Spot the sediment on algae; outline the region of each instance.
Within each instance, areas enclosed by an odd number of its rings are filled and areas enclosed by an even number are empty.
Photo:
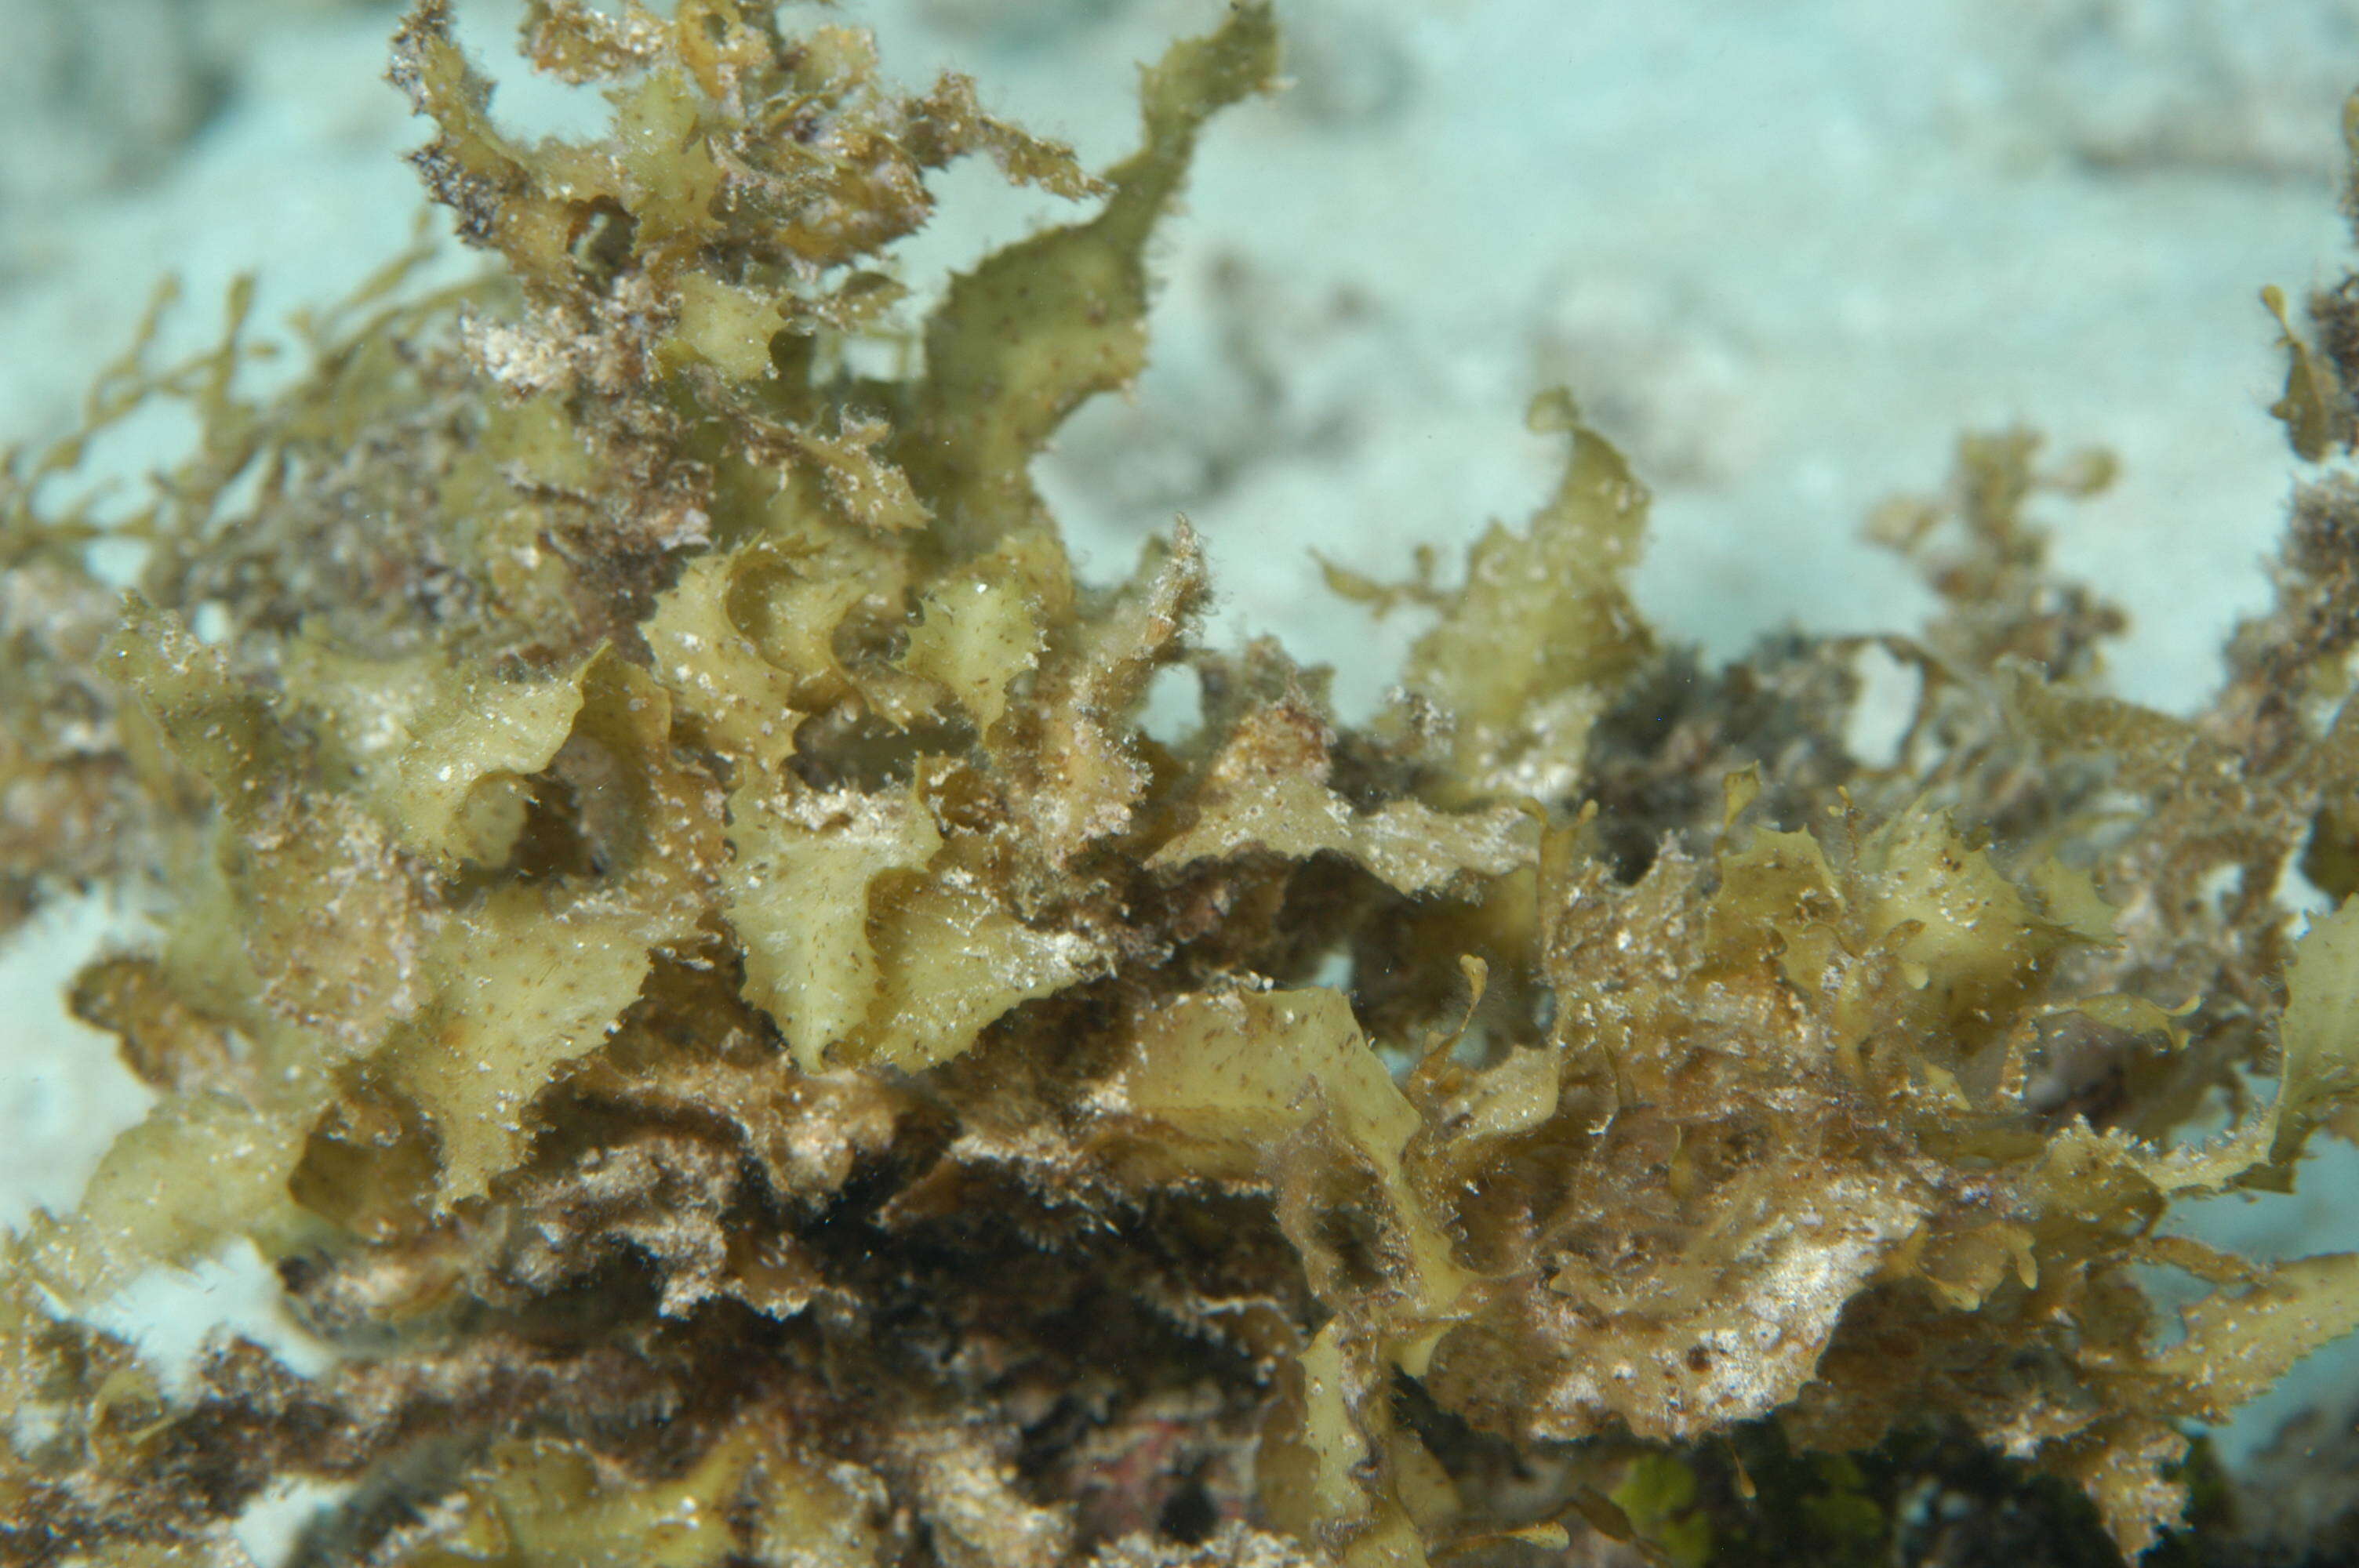
[[[2276,894],[2295,866],[2336,899],[2359,889],[2359,721],[2344,711],[2359,620],[2359,494],[2332,471],[2299,492],[2273,613],[2240,630],[2219,700],[2184,721],[2107,697],[2099,656],[2122,617],[2046,567],[2042,513],[2107,477],[2015,431],[1967,438],[1948,488],[1875,519],[1942,598],[1931,625],[1876,641],[1923,677],[1915,718],[1888,766],[1846,750],[1859,639],[1786,638],[1719,672],[1653,637],[1625,594],[1647,492],[1563,395],[1531,410],[1565,445],[1563,478],[1524,525],[1483,536],[1451,586],[1330,573],[1344,600],[1430,612],[1388,710],[1354,730],[1275,643],[1212,650],[1194,633],[1212,586],[1184,520],[1114,589],[1080,584],[1027,467],[1069,414],[1145,362],[1148,243],[1210,115],[1277,79],[1271,10],[1248,2],[1144,72],[1140,150],[1104,173],[983,110],[962,78],[897,90],[853,26],[783,32],[765,8],[683,0],[674,16],[532,4],[524,45],[539,68],[609,93],[610,137],[527,144],[504,134],[438,0],[421,0],[395,37],[393,76],[437,131],[414,161],[493,271],[440,294],[408,289],[403,263],[310,331],[297,384],[253,395],[243,301],[219,350],[175,365],[136,349],[92,393],[93,431],[158,397],[190,404],[203,436],[125,531],[148,552],[127,603],[91,574],[76,442],[8,456],[0,487],[12,674],[0,686],[0,880],[15,918],[60,887],[104,885],[156,912],[158,938],[87,967],[71,999],[158,1096],[71,1211],[9,1236],[0,1287],[0,1556],[34,1563],[235,1563],[240,1514],[290,1480],[337,1487],[294,1549],[299,1563],[1225,1564],[1887,1560],[1924,1547],[1926,1485],[2093,1552],[2196,1552],[2220,1480],[2189,1440],[2359,1321],[2359,1258],[2257,1265],[2158,1227],[2182,1199],[2289,1187],[2310,1138],[2351,1131],[2359,1088],[2359,911],[2296,925]],[[244,1238],[272,1261],[323,1370],[230,1340],[176,1386],[89,1316],[125,1284]],[[929,218],[928,173],[973,156],[1092,212],[989,255],[915,323],[884,251]],[[2314,298],[2280,412],[2306,460],[2350,449],[2348,288]],[[1179,665],[1201,685],[1199,724],[1164,742],[1137,721],[1150,679]],[[2173,1334],[2139,1281],[2158,1268],[2203,1287]],[[850,348],[899,333],[916,351],[887,378]]]

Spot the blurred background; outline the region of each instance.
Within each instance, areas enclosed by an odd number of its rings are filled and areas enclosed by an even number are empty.
[[[1959,431],[2019,424],[2118,456],[2123,477],[2104,497],[2051,513],[2060,559],[2132,612],[2113,675],[2125,696],[2181,710],[2202,700],[2233,622],[2266,605],[2265,565],[2299,468],[2266,410],[2283,377],[2260,287],[2300,295],[2347,268],[2342,103],[2359,80],[2359,0],[1278,0],[1289,39],[1288,90],[1223,116],[1207,136],[1185,207],[1159,238],[1155,362],[1133,395],[1084,409],[1039,472],[1096,579],[1125,573],[1145,536],[1184,512],[1205,534],[1222,591],[1214,639],[1275,630],[1300,657],[1334,663],[1344,710],[1367,712],[1419,626],[1404,616],[1379,624],[1323,592],[1312,550],[1375,577],[1406,576],[1420,542],[1453,550],[1494,518],[1520,521],[1551,481],[1557,451],[1522,428],[1535,390],[1567,384],[1657,492],[1654,535],[1637,596],[1658,627],[1725,657],[1786,623],[1834,632],[1910,628],[1930,604],[1911,576],[1860,536],[1879,499],[1939,486]],[[91,373],[125,343],[161,273],[188,286],[167,337],[205,342],[234,274],[258,273],[262,321],[338,297],[409,237],[421,200],[399,154],[423,138],[381,73],[395,6],[335,0],[0,0],[0,444],[65,435]],[[853,0],[788,16],[874,26],[890,73],[914,84],[951,65],[978,78],[987,104],[1107,163],[1131,146],[1136,63],[1217,16],[1221,0]],[[70,1202],[100,1147],[140,1111],[141,1091],[56,1004],[57,981],[110,927],[104,908],[60,906],[0,948],[0,1219]],[[941,178],[942,219],[901,257],[922,306],[955,265],[1060,213],[1054,199],[1005,191],[986,168]],[[2279,1254],[2359,1244],[2359,1168],[2347,1161],[2288,1202],[2204,1219]],[[519,78],[512,0],[456,0],[464,38],[503,84],[496,108],[527,130],[595,124],[598,100]],[[179,1344],[223,1315],[259,1323],[265,1285],[234,1260],[124,1306],[125,1322]],[[168,419],[139,424],[104,459],[136,475],[179,438]],[[2238,1447],[2262,1440],[2301,1399],[2288,1396],[2239,1427]]]

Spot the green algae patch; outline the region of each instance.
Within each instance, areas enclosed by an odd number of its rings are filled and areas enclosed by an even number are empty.
[[[1559,489],[1520,535],[1495,524],[1468,553],[1464,586],[1442,603],[1440,620],[1413,648],[1406,673],[1408,685],[1440,703],[1456,719],[1453,762],[1468,789],[1484,794],[1510,793],[1544,798],[1567,793],[1577,778],[1589,729],[1613,689],[1642,659],[1652,641],[1625,589],[1643,535],[1648,495],[1611,445],[1582,422],[1570,397],[1560,393],[1536,399],[1529,416],[1533,429],[1565,433],[1571,451]]]
[[[1922,678],[1895,760],[1870,766],[1845,748],[1860,640],[1788,637],[1719,672],[1659,642],[1629,599],[1647,492],[1561,393],[1530,411],[1567,445],[1562,477],[1531,518],[1393,588],[1332,567],[1343,599],[1432,611],[1390,712],[1354,730],[1277,644],[1202,645],[1213,578],[1184,518],[1114,587],[1082,585],[1027,470],[1071,413],[1147,363],[1151,244],[1219,111],[1282,80],[1272,8],[1243,2],[1142,74],[1140,149],[1103,175],[984,109],[964,77],[893,88],[866,34],[729,1],[527,7],[525,50],[543,70],[606,92],[608,135],[528,143],[506,133],[436,0],[397,32],[392,74],[435,130],[414,161],[494,274],[437,295],[409,289],[410,256],[302,331],[308,369],[264,397],[242,294],[218,348],[160,366],[148,332],[92,393],[92,432],[158,399],[188,403],[203,434],[122,531],[147,557],[127,601],[98,583],[79,441],[0,461],[2,921],[64,888],[103,887],[152,915],[152,932],[76,976],[69,1000],[158,1098],[65,1216],[44,1216],[0,1247],[0,1553],[36,1562],[233,1563],[245,1511],[295,1480],[336,1487],[297,1548],[308,1564],[1386,1568],[1621,1552],[1652,1563],[1906,1561],[1934,1483],[2135,1555],[2181,1525],[2193,1424],[2223,1419],[2359,1322],[2359,1259],[2254,1263],[2159,1229],[2180,1201],[2291,1187],[2309,1141],[2359,1125],[2359,905],[2295,922],[2274,894],[2289,864],[2344,895],[2359,735],[2345,701],[2359,625],[2359,497],[2332,478],[2299,492],[2275,610],[2239,630],[2219,699],[2179,719],[2107,696],[2101,664],[2120,613],[2047,563],[2046,510],[2104,486],[2102,454],[2049,460],[2027,431],[1968,437],[1947,484],[1872,520],[1936,591],[1929,624],[1875,641]],[[92,1321],[128,1285],[242,1245],[269,1263],[318,1369],[226,1341],[175,1384]],[[1072,209],[957,277],[921,322],[888,251],[932,214],[929,174],[972,156]],[[2349,444],[2341,293],[2316,297],[2280,412],[2305,459]],[[1201,718],[1169,740],[1142,728],[1149,687],[1191,673]],[[2175,1333],[2147,1293],[2157,1268],[2194,1281]],[[866,341],[917,346],[897,375],[854,373]]]

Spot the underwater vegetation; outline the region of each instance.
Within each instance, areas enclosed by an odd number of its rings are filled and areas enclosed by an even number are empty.
[[[1565,445],[1562,481],[1530,518],[1408,585],[1330,569],[1345,600],[1430,614],[1389,708],[1355,730],[1274,642],[1215,651],[1194,635],[1212,585],[1184,520],[1111,589],[1080,583],[1027,467],[1069,414],[1145,362],[1148,243],[1210,115],[1277,79],[1272,11],[1249,0],[1142,74],[1140,148],[1105,173],[983,110],[962,78],[898,91],[853,27],[784,31],[766,6],[681,0],[674,16],[536,0],[524,36],[537,66],[611,97],[604,140],[514,140],[431,0],[396,35],[393,76],[437,131],[414,161],[492,275],[424,293],[405,257],[342,310],[299,322],[305,368],[263,395],[242,297],[219,348],[176,365],[137,348],[92,389],[85,434],[0,469],[0,914],[97,887],[152,913],[157,937],[88,965],[71,1000],[158,1097],[70,1212],[6,1237],[0,1277],[0,1561],[151,1564],[244,1563],[233,1523],[289,1481],[332,1485],[296,1563],[1266,1568],[1620,1561],[1675,1563],[2240,1560],[2204,1543],[2227,1485],[2190,1440],[2359,1322],[2359,1256],[2256,1264],[2169,1230],[2174,1204],[2289,1188],[2310,1140],[2359,1131],[2359,904],[2300,922],[2279,890],[2359,891],[2359,484],[2321,468],[2297,492],[2272,612],[2239,630],[2214,703],[2183,720],[2105,696],[2100,657],[2120,613],[2046,567],[2043,512],[2109,477],[2017,431],[1968,438],[1946,488],[1874,520],[1941,596],[1930,626],[1874,640],[1784,637],[1720,671],[1654,638],[1626,595],[1647,492],[1562,395],[1531,410]],[[242,1242],[271,1261],[321,1369],[230,1339],[175,1381],[89,1315],[138,1277]],[[1093,211],[990,254],[913,322],[886,251],[929,219],[928,173],[970,156]],[[2359,438],[2359,282],[2312,297],[2278,412],[2312,463]],[[202,436],[136,517],[102,523],[74,480],[91,437],[158,398],[191,406]],[[1872,764],[1845,743],[1870,643],[1920,682],[1896,757]],[[1201,697],[1184,738],[1142,730],[1149,682],[1180,668]],[[128,535],[147,553],[127,599],[91,569],[92,543]],[[2199,1287],[2174,1322],[2145,1285],[2162,1271]]]

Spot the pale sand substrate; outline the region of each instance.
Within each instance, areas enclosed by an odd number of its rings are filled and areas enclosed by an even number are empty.
[[[1222,592],[1213,638],[1275,631],[1299,657],[1332,663],[1346,711],[1370,709],[1418,628],[1408,617],[1378,625],[1322,591],[1312,548],[1378,576],[1403,575],[1419,541],[1452,551],[1494,517],[1519,521],[1551,480],[1555,448],[1521,428],[1527,396],[1561,379],[1626,447],[1658,498],[1638,598],[1658,626],[1723,657],[1781,624],[1853,633],[1913,626],[1930,602],[1904,567],[1859,542],[1859,523],[1880,498],[1940,483],[1957,432],[2017,423],[2119,455],[2125,476],[2098,501],[2050,510],[2064,566],[2102,582],[2136,617],[2114,673],[2126,696],[2183,710],[2215,681],[2224,633],[2267,600],[2263,569],[2298,469],[2265,410],[2282,372],[2256,290],[2332,282],[2346,265],[2335,113],[2344,81],[2359,81],[2359,1],[1806,0],[1736,5],[1701,0],[1280,0],[1297,40],[1288,94],[1225,115],[1207,135],[1185,207],[1158,240],[1156,362],[1133,395],[1084,409],[1039,474],[1094,579],[1119,575],[1147,535],[1184,511],[1207,537]],[[0,440],[60,434],[92,371],[123,344],[160,270],[188,284],[171,341],[202,343],[230,276],[258,270],[263,319],[337,297],[407,239],[419,198],[397,153],[420,137],[381,74],[388,10],[270,0],[218,0],[195,38],[217,59],[227,107],[182,146],[160,130],[145,176],[90,195],[59,176],[162,89],[94,73],[98,102],[47,119],[0,107],[16,160],[0,160]],[[893,73],[914,83],[953,60],[980,79],[990,103],[1107,163],[1130,145],[1134,62],[1218,15],[1215,0],[885,0],[838,13],[879,27]],[[0,1220],[69,1201],[107,1140],[146,1103],[100,1038],[63,1017],[55,985],[112,925],[103,910],[61,905],[0,951]],[[2321,1158],[2296,1200],[2213,1206],[2201,1227],[2279,1256],[2359,1244],[2359,1163],[2340,1149]],[[972,168],[942,178],[943,219],[903,259],[922,299],[951,266],[1060,211]],[[259,1283],[234,1264],[158,1290],[142,1322],[167,1312],[181,1346],[209,1312],[260,1321]],[[2347,1356],[2238,1422],[2233,1446],[2246,1447],[2321,1388],[2359,1386]],[[158,0],[85,0],[82,44],[153,27]],[[513,4],[462,4],[469,41],[507,80]],[[583,104],[520,82],[499,103],[531,124],[586,124]],[[158,417],[110,444],[109,461],[136,474],[185,433]],[[61,0],[0,0],[0,38],[55,25]]]

